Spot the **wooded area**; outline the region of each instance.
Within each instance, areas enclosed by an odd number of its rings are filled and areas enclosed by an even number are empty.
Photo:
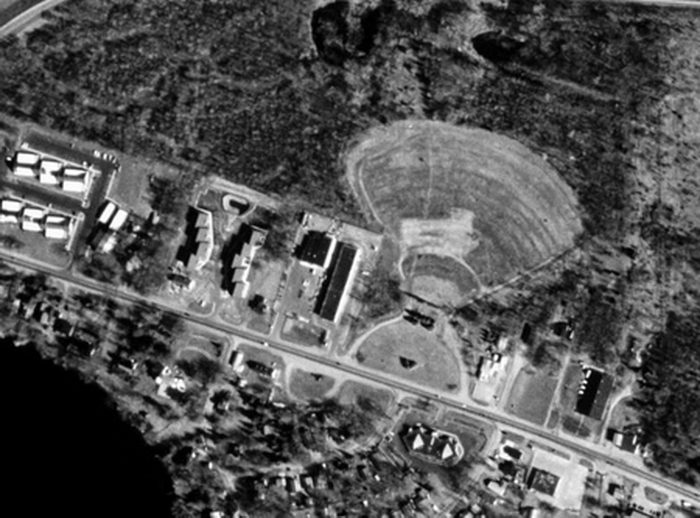
[[[551,287],[531,293],[506,310],[482,302],[478,310],[546,321],[549,302],[576,296],[577,320],[576,346],[605,364],[621,338],[621,320],[631,321],[645,297],[656,297],[647,316],[660,323],[676,304],[679,310],[652,350],[690,355],[688,337],[697,324],[683,301],[695,298],[700,259],[697,215],[687,208],[698,205],[696,182],[673,179],[676,174],[693,177],[697,161],[691,101],[681,96],[697,90],[698,19],[684,11],[556,0],[522,0],[506,8],[480,7],[473,12],[464,2],[399,0],[352,4],[336,1],[313,13],[312,2],[237,0],[122,0],[79,0],[62,5],[49,17],[50,21],[21,40],[12,37],[0,43],[0,110],[131,153],[173,162],[198,174],[213,172],[260,190],[307,201],[315,207],[357,221],[362,218],[343,177],[342,151],[359,132],[373,125],[411,117],[428,118],[481,127],[513,137],[544,156],[574,188],[584,211],[586,234],[581,241],[585,254],[598,254],[592,238],[608,241],[616,254],[632,260],[633,266],[617,270],[582,260],[573,274],[585,289]],[[666,470],[688,479],[698,464],[680,462],[693,445],[684,440],[673,442],[650,422],[662,412],[674,412],[669,419],[679,419],[693,403],[700,408],[700,396],[691,390],[671,398],[673,383],[686,383],[674,376],[662,381],[664,398],[644,397],[650,440],[658,451],[657,461]],[[378,290],[368,292],[373,309],[394,304],[399,288],[389,269],[378,273]],[[156,186],[164,209],[179,191],[175,186]],[[645,380],[672,360],[651,354]],[[623,241],[631,234],[642,239],[635,249]],[[284,236],[271,235],[271,243],[283,249]],[[691,437],[681,425],[671,433]],[[670,192],[673,203],[659,197]]]
[[[700,351],[697,346],[697,337],[700,332],[700,312],[696,309],[692,315],[686,316],[671,314],[666,328],[646,354],[642,374],[642,389],[633,402],[640,413],[645,442],[651,448],[653,464],[666,473],[694,485],[700,484],[700,385],[697,380],[700,369]]]

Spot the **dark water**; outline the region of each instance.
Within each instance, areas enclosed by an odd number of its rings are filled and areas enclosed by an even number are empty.
[[[22,511],[16,516],[44,516],[108,518],[146,517],[157,518],[169,516],[171,485],[167,472],[154,457],[138,432],[122,421],[100,388],[84,384],[74,373],[67,372],[42,359],[30,348],[15,348],[0,341],[0,398],[2,453],[0,468],[4,472],[0,502],[5,517],[8,510]]]

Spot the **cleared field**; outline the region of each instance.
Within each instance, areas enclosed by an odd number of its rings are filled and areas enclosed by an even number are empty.
[[[335,384],[335,379],[329,376],[311,372],[300,369],[294,369],[290,375],[289,384],[289,390],[292,396],[304,400],[319,400],[324,399]]]
[[[460,385],[459,370],[459,360],[438,337],[435,332],[430,332],[419,326],[403,321],[381,327],[369,335],[359,348],[356,354],[357,361],[369,367],[438,389],[456,391]]]
[[[514,415],[539,425],[544,425],[557,385],[557,378],[538,371],[533,371],[521,369],[517,376],[510,393],[505,410]]]
[[[403,256],[414,253],[449,257],[468,264],[482,286],[495,285],[513,278],[519,273],[536,267],[573,246],[575,238],[582,230],[574,193],[553,168],[542,159],[514,140],[481,129],[456,127],[449,124],[430,121],[403,121],[370,130],[347,156],[348,178],[363,207],[400,241]]]
[[[395,401],[395,395],[390,391],[385,389],[375,388],[349,379],[342,384],[338,392],[337,399],[341,404],[352,405],[357,405],[359,399],[365,399],[370,401],[384,412],[388,411]]]
[[[466,294],[475,293],[479,288],[478,280],[466,267],[457,260],[451,257],[435,255],[421,255],[409,256],[403,260],[401,267],[407,278],[407,289],[420,297],[429,299],[439,304],[456,305]]]

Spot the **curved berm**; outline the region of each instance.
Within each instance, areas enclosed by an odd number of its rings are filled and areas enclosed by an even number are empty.
[[[481,129],[458,127],[445,123],[429,121],[405,121],[370,130],[348,154],[348,174],[350,182],[364,209],[398,239],[402,251],[401,268],[410,288],[426,299],[442,303],[455,303],[456,299],[510,280],[573,247],[575,238],[582,230],[577,201],[572,189],[548,163],[515,140]],[[446,290],[445,282],[453,286]]]

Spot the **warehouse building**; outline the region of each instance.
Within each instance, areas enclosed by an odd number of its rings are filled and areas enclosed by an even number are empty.
[[[601,420],[603,416],[609,397],[613,387],[613,378],[601,370],[590,366],[583,366],[582,371],[582,376],[579,386],[578,395],[575,408],[576,412],[596,420]]]
[[[336,238],[320,231],[313,230],[306,233],[303,237],[301,242],[297,248],[295,255],[303,266],[324,271],[329,267],[337,244]]]
[[[314,311],[323,319],[335,322],[339,320],[347,293],[351,285],[350,279],[351,279],[357,255],[357,249],[352,245],[345,243],[338,243],[326,271],[326,275],[322,284],[316,301],[316,305]]]

